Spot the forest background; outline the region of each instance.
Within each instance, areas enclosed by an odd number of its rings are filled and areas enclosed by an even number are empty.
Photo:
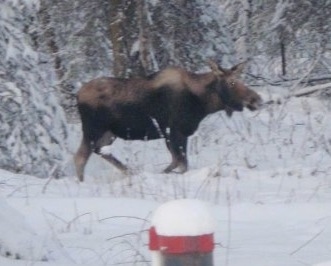
[[[331,0],[314,1],[310,0],[189,0],[139,0],[135,1],[105,0],[3,0],[0,4],[0,151],[0,168],[19,173],[31,174],[43,177],[51,174],[60,175],[67,155],[68,125],[78,122],[75,96],[82,83],[101,75],[124,77],[139,75],[147,75],[171,65],[181,66],[192,71],[207,71],[206,60],[213,59],[225,67],[229,67],[238,62],[247,61],[245,80],[251,87],[260,88],[271,85],[289,88],[331,82]],[[328,96],[328,92],[323,90],[322,97]]]

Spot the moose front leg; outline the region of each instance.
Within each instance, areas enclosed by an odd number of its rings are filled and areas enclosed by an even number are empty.
[[[164,169],[163,173],[168,173],[172,171],[177,168],[179,168],[179,172],[182,173],[186,172],[188,167],[187,156],[186,152],[187,150],[187,144],[188,138],[179,132],[173,131],[171,133],[170,131],[170,136],[167,136],[166,141],[166,145],[172,156],[172,161],[170,165],[166,168]]]

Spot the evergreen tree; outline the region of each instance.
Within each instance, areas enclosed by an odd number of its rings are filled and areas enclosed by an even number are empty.
[[[37,27],[36,15],[39,1],[14,1],[6,0],[1,3],[0,22],[0,68],[0,168],[22,173],[32,174],[43,177],[49,176],[51,169],[58,167],[63,160],[65,152],[66,128],[66,123],[63,111],[54,92],[51,87],[54,76],[51,65],[44,61],[45,57],[35,51],[34,45]]]

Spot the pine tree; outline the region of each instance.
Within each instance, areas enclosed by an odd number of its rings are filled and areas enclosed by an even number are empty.
[[[64,157],[66,134],[66,123],[64,113],[51,86],[54,79],[54,73],[51,66],[43,60],[43,56],[34,50],[37,27],[36,15],[39,1],[16,1],[14,5],[13,1],[6,0],[1,3],[0,22],[0,54],[2,59],[0,64],[0,168],[16,172],[31,174],[43,177],[49,176],[51,170],[59,166]]]

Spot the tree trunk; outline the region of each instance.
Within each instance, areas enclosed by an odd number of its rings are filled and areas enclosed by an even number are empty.
[[[59,55],[59,48],[56,41],[56,35],[53,27],[51,24],[51,18],[48,10],[47,1],[41,1],[41,6],[38,15],[42,24],[43,32],[42,36],[45,41],[45,44],[46,48],[52,57],[53,59],[53,63],[54,67],[57,77],[58,80],[62,80],[62,79],[64,75],[64,71],[61,58]]]
[[[139,60],[142,68],[142,72],[144,72],[140,74],[146,75],[150,74],[156,70],[158,66],[154,66],[155,60],[153,60],[153,48],[151,42],[151,36],[147,33],[151,32],[148,21],[148,11],[146,5],[146,0],[138,0],[137,3],[137,16],[139,32]]]
[[[113,73],[116,77],[127,77],[129,73],[128,72],[128,51],[127,46],[125,42],[126,39],[124,33],[125,26],[125,22],[124,5],[122,0],[110,0],[110,19],[111,17],[110,24],[110,39],[112,43],[113,49],[114,66]]]
[[[282,37],[280,43],[281,56],[282,66],[282,75],[285,76],[286,74],[286,65],[287,67],[286,59],[286,55],[285,42]]]

